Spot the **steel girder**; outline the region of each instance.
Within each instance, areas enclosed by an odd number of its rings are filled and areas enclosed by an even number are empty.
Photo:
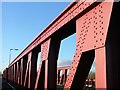
[[[13,61],[9,66],[8,68],[4,70],[3,75],[4,78],[6,78],[11,81],[27,88],[41,89],[52,88],[56,88],[57,83],[58,84],[64,84],[64,89],[67,89],[66,88],[71,90],[75,88],[82,90],[86,80],[86,79],[92,64],[95,59],[96,65],[96,73],[95,78],[96,88],[110,88],[119,87],[120,75],[119,65],[120,63],[119,46],[120,46],[118,41],[119,35],[119,24],[120,18],[119,20],[120,12],[119,14],[120,8],[120,4],[119,2],[115,3],[114,0],[111,0],[111,2],[107,2],[107,0],[104,0],[100,2],[96,2],[96,0],[94,0],[90,2],[87,1],[89,0],[83,0],[85,1],[75,2],[71,3],[53,22],[28,45]],[[60,44],[63,39],[73,34],[74,33],[76,33],[76,50],[72,61],[72,65],[70,67],[69,65],[69,72],[70,73],[66,74],[68,68],[58,68],[57,70],[57,62]],[[41,52],[41,59],[39,69],[37,72],[37,63],[38,53]],[[59,70],[62,70],[62,77],[58,74],[60,74]]]

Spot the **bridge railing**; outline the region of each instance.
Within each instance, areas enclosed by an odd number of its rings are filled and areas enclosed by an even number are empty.
[[[57,85],[61,85],[64,86],[66,82],[67,77],[70,69],[70,66],[64,66],[62,67],[58,67],[57,70]],[[92,88],[92,86],[94,90],[95,88],[95,79],[89,78],[87,78],[85,82],[84,88]]]
[[[59,84],[64,85],[66,81],[68,73],[69,73],[70,67],[71,66],[65,66],[63,67],[58,67],[57,70],[57,84]]]

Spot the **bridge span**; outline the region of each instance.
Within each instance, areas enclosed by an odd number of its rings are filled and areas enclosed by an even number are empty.
[[[19,85],[25,88],[43,89],[56,88],[58,84],[62,84],[64,90],[67,89],[74,90],[72,89],[77,89],[82,90],[84,86],[89,72],[93,62],[95,60],[96,64],[95,81],[95,87],[98,88],[119,88],[120,84],[119,82],[120,80],[120,56],[119,49],[120,43],[119,45],[120,15],[120,2],[114,2],[114,0],[110,0],[110,2],[107,1],[109,0],[82,0],[78,2],[72,2],[59,16],[54,19],[52,23],[50,23],[46,29],[42,32],[23,50],[9,65],[5,70],[4,68],[3,77],[9,81]],[[65,67],[58,67],[57,69],[57,63],[59,50],[61,42],[60,41],[75,33],[76,33],[76,51],[75,51],[71,66]],[[39,69],[37,72],[37,63],[38,53],[41,52],[41,59]],[[62,70],[62,75],[60,75],[60,70]],[[68,68],[69,72],[67,73]]]

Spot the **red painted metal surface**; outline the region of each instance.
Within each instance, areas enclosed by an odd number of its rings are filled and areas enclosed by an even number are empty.
[[[100,2],[96,2],[95,0],[88,2],[88,0],[82,0],[79,2],[72,2],[54,21],[41,33],[24,49],[3,72],[3,77],[7,79],[9,81],[11,81],[20,85],[27,88],[42,89],[57,88],[57,85],[63,85],[64,89],[77,89],[82,90],[85,85],[87,77],[91,68],[93,62],[95,59],[96,64],[95,81],[95,87],[98,88],[110,88],[119,87],[120,76],[120,72],[119,68],[120,62],[119,46],[120,46],[118,41],[119,35],[119,25],[118,25],[120,21],[119,19],[120,13],[119,14],[120,8],[120,2],[116,3],[111,0],[111,2],[105,2],[108,0],[104,0]],[[76,33],[76,49],[72,62],[71,66],[61,67],[57,67],[57,62],[61,40],[62,40],[75,33]],[[38,53],[41,52],[41,59],[38,71],[37,70],[37,63]],[[92,80],[89,84],[91,85]]]

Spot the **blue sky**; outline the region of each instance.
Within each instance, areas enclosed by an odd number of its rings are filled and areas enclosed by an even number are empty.
[[[32,2],[11,2],[2,3],[2,42],[0,42],[2,46],[2,57],[0,57],[0,59],[2,62],[2,68],[0,65],[0,71],[1,71],[8,66],[9,62],[9,57],[11,47],[12,48],[17,48],[20,50],[16,51],[12,51],[11,54],[11,62],[29,43],[42,31],[43,31],[46,26],[55,18],[68,6],[70,2]],[[75,50],[75,44],[76,36],[75,34],[63,40],[61,43],[59,54],[58,63],[59,66],[67,65],[71,64],[71,62],[73,58]]]
[[[69,4],[69,2],[42,2],[34,3],[29,2],[23,3],[19,2],[19,3],[12,2],[10,3],[3,3],[2,6],[2,55],[3,53],[2,62],[2,67],[0,70],[1,70],[8,66],[9,60],[10,49],[13,48],[17,48],[20,50],[16,51],[12,51],[11,54],[11,61],[29,44],[45,27],[60,13],[64,10],[64,8],[68,6]],[[63,65],[64,64],[60,62],[62,62],[66,63],[72,60],[73,58],[74,53],[75,49],[75,34],[68,38],[62,41],[62,42],[59,55],[59,65]],[[1,60],[1,56],[0,58]]]

